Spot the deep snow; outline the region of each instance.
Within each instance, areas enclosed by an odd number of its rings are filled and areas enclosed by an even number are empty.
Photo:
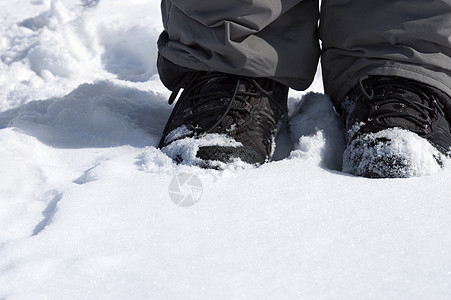
[[[0,4],[0,221],[0,299],[188,299],[207,298],[386,299],[449,299],[451,295],[451,215],[450,189],[451,169],[448,162],[443,170],[433,170],[431,175],[406,179],[365,179],[342,173],[343,133],[328,97],[322,94],[319,74],[310,91],[318,93],[290,92],[290,117],[278,138],[274,161],[259,168],[239,164],[231,165],[222,171],[206,170],[184,164],[178,165],[166,154],[156,148],[165,122],[172,108],[166,102],[169,93],[159,82],[155,66],[156,40],[160,31],[159,0],[106,1],[102,0],[10,0]],[[191,202],[189,206],[177,205],[181,200]]]

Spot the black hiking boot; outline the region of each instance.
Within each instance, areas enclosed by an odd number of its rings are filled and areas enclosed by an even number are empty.
[[[196,72],[187,74],[178,87],[174,89],[169,101],[172,105],[181,88],[184,88],[165,127],[159,146],[179,163],[183,161],[189,164],[195,164],[205,167],[218,168],[216,162],[228,163],[238,159],[246,163],[259,165],[268,161],[273,153],[274,135],[278,121],[287,110],[287,101],[288,87],[269,79],[256,79],[220,73],[204,72]]]
[[[361,78],[360,82],[348,95],[342,105],[347,131],[347,145],[343,159],[343,171],[356,175],[372,178],[399,178],[426,175],[434,172],[442,167],[444,159],[450,155],[451,145],[451,100],[449,96],[437,89],[415,81],[394,77],[371,76]]]

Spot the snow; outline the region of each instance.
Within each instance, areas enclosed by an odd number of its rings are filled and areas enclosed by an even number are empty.
[[[322,94],[320,73],[310,90],[317,93],[291,92],[289,118],[278,138],[274,161],[257,168],[245,165],[231,165],[222,171],[202,169],[184,164],[178,165],[165,153],[156,148],[171,107],[166,103],[169,93],[161,84],[156,73],[156,40],[160,31],[159,1],[49,0],[11,0],[0,4],[2,33],[0,43],[0,299],[187,299],[210,298],[393,299],[449,299],[451,295],[451,209],[449,182],[451,178],[449,163],[425,176],[402,179],[370,179],[352,176],[340,171],[344,145],[342,128],[327,96]],[[179,196],[192,195],[192,206],[181,205]],[[186,183],[177,189],[174,180]]]
[[[419,176],[424,176],[440,172],[442,163],[448,163],[447,158],[428,142],[417,135],[409,131],[396,128],[390,128],[376,133],[372,133],[365,136],[361,136],[354,139],[346,149],[343,156],[343,172],[347,172],[358,175],[371,174],[376,178],[391,177],[401,178]],[[375,169],[374,166],[378,164],[379,168]],[[393,167],[394,162],[398,167]]]

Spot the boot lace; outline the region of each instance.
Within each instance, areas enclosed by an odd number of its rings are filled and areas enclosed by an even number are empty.
[[[372,105],[373,109],[369,113],[368,119],[379,121],[388,118],[400,118],[408,121],[417,126],[410,130],[420,134],[427,133],[432,123],[431,116],[438,113],[445,115],[435,95],[419,88],[413,82],[406,80],[394,80],[390,78],[372,77],[365,76],[360,78],[359,83],[360,88],[363,94]],[[406,109],[401,110],[394,108],[399,106],[412,108],[418,114],[412,114]],[[413,96],[407,96],[405,92],[412,92]]]
[[[283,111],[279,103],[273,99],[272,95],[262,88],[258,83],[256,79],[212,72],[197,72],[186,75],[184,78],[173,91],[168,101],[170,105],[178,98],[177,102],[182,102],[189,101],[190,105],[190,111],[185,117],[185,123],[190,124],[197,124],[206,117],[215,116],[219,116],[216,122],[207,128],[194,128],[200,129],[198,138],[208,133],[221,132],[221,126],[227,116],[232,117],[236,126],[239,126],[236,121],[244,116],[249,114],[252,108],[251,104],[246,100],[250,97],[259,97],[266,96],[272,105]],[[211,92],[200,92],[202,88],[212,80],[218,78],[227,78],[235,81],[232,93],[221,89]],[[266,137],[272,131],[267,129],[268,126],[275,126],[275,119],[269,114],[263,111],[255,117],[258,124],[263,126],[256,126],[253,130]],[[216,102],[222,99],[227,99],[228,103],[225,107],[222,105],[205,105],[209,102]],[[236,101],[241,102],[242,105],[233,105]],[[247,89],[240,88],[243,84],[247,86]],[[180,94],[181,88],[184,91]]]

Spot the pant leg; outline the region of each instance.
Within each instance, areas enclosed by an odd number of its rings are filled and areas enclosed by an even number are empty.
[[[451,95],[451,0],[381,0],[377,1],[369,0],[350,1],[346,0],[323,0],[322,7],[320,30],[320,37],[323,43],[322,64],[325,90],[334,100],[337,106],[351,87],[357,84],[360,77],[364,75],[389,75],[410,78],[433,86]]]
[[[165,30],[160,37],[158,44],[160,57],[159,62],[160,77],[167,86],[171,85],[169,81],[174,79],[174,65],[196,70],[217,71],[251,77],[269,77],[297,89],[306,89],[311,83],[315,73],[320,51],[317,33],[318,9],[318,0],[162,0],[163,25]]]

